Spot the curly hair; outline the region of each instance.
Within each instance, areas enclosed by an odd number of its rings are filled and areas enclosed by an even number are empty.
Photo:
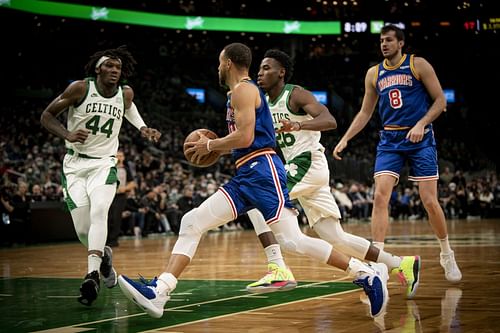
[[[96,77],[95,68],[96,63],[102,56],[106,56],[115,59],[120,59],[122,64],[121,75],[121,79],[122,83],[126,81],[129,77],[133,75],[135,67],[137,63],[136,61],[125,45],[122,45],[117,48],[113,49],[109,49],[97,52],[90,56],[89,62],[85,66],[86,75],[90,77]]]
[[[270,58],[274,59],[280,63],[281,65],[285,70],[285,75],[284,79],[285,83],[288,83],[291,78],[293,74],[293,62],[290,56],[284,52],[276,49],[270,49],[270,50],[265,51],[264,58]]]

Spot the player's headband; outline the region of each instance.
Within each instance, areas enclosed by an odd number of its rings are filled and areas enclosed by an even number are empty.
[[[97,68],[105,62],[106,60],[111,59],[111,57],[107,56],[102,56],[97,62],[95,68]],[[121,59],[117,58],[112,58],[117,60],[120,62],[121,65]]]

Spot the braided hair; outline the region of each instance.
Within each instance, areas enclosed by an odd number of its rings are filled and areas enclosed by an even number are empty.
[[[109,57],[113,59],[120,59],[122,64],[121,75],[120,81],[125,82],[129,77],[133,75],[135,66],[137,63],[133,56],[127,49],[125,45],[122,45],[117,48],[113,49],[109,49],[97,52],[90,56],[89,62],[85,66],[86,75],[90,77],[96,77],[95,68],[97,61],[103,56]]]

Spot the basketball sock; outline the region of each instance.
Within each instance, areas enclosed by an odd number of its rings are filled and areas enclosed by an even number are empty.
[[[380,242],[374,241],[372,242],[373,246],[374,246],[380,249],[380,250],[384,250],[384,242]]]
[[[386,264],[387,266],[389,271],[400,266],[401,262],[401,257],[393,255],[384,251],[381,248],[377,260],[377,262]]]
[[[441,250],[442,253],[447,254],[451,253],[452,251],[448,240],[448,236],[447,236],[443,239],[438,239],[440,244]]]
[[[172,273],[163,272],[158,278],[157,282],[157,286],[156,288],[159,294],[169,293],[173,291],[176,288],[177,280]]]
[[[268,260],[268,263],[273,263],[277,265],[282,268],[286,268],[286,265],[283,259],[281,251],[280,246],[279,244],[273,244],[268,246],[264,249]]]
[[[95,254],[90,254],[88,257],[88,273],[90,273],[94,271],[98,271],[99,272],[102,259],[101,257]]]

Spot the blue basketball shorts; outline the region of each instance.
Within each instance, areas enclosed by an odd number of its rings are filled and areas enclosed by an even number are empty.
[[[286,184],[287,177],[283,164],[279,157],[275,154],[264,154],[251,159],[237,169],[236,175],[227,183],[223,185],[220,189],[226,197],[231,205],[234,218],[245,213],[250,209],[257,208],[263,215],[268,225],[279,221],[284,208],[292,208]]]
[[[393,176],[399,180],[400,173],[406,162],[408,162],[409,168],[409,173],[408,180],[418,182],[418,181],[435,180],[439,179],[437,153],[435,146],[430,146],[408,151],[393,151],[377,150],[377,154],[375,162],[374,173],[374,177],[375,177],[385,174]]]

